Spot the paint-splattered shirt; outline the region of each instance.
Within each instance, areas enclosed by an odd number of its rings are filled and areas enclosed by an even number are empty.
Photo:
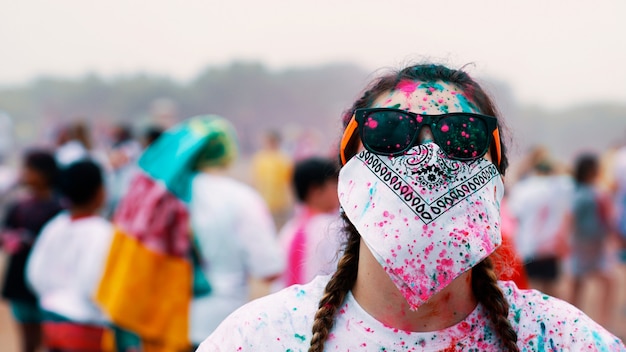
[[[318,277],[309,284],[292,286],[272,295],[261,298],[244,306],[229,316],[199,348],[198,352],[233,351],[279,351],[292,352],[307,351],[310,343],[312,325],[317,306],[329,277]],[[487,351],[501,350],[500,339],[487,318],[486,309],[480,304],[464,320],[453,326],[434,332],[409,332],[388,327],[377,321],[360,307],[352,295],[348,294],[336,317],[334,326],[325,345],[325,351]],[[547,296],[535,290],[519,290],[513,282],[499,282],[499,284],[510,304],[509,318],[518,335],[518,345],[521,351],[626,351],[622,342],[579,310],[566,302]]]

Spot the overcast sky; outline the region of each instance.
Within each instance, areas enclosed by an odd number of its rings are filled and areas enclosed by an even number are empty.
[[[331,0],[226,0],[220,1],[200,0],[112,0],[100,1],[78,0],[0,0],[0,85],[22,84],[41,74],[73,78],[90,71],[107,77],[144,72],[170,76],[182,80],[191,78],[208,65],[222,65],[234,59],[261,61],[273,69],[322,64],[339,61],[356,63],[371,71],[383,67],[398,67],[408,62],[430,59],[457,67],[471,62],[470,73],[492,77],[509,83],[518,102],[553,108],[597,102],[626,103],[626,1],[576,1],[536,0],[511,1]]]

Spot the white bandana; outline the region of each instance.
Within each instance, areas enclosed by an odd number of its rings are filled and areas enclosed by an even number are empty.
[[[453,280],[492,253],[501,244],[499,204],[503,195],[503,185],[499,172],[494,164],[483,158],[467,162],[448,159],[433,142],[416,146],[404,155],[396,157],[379,156],[364,150],[350,160],[341,170],[339,175],[338,192],[342,208],[378,261],[391,278],[414,311]]]

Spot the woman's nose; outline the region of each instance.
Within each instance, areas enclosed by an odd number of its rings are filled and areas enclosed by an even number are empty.
[[[428,143],[434,141],[434,137],[431,130],[430,126],[423,126],[420,131],[418,136],[417,143],[422,144]]]

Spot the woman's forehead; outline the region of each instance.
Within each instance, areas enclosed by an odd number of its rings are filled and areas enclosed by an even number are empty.
[[[431,82],[423,82],[417,81],[405,80],[399,82],[395,89],[381,94],[374,102],[372,107],[381,107],[403,109],[407,109],[412,112],[431,115],[443,114],[453,112],[470,112],[477,113],[480,111],[471,100],[467,98],[463,91],[455,85],[439,81]]]

